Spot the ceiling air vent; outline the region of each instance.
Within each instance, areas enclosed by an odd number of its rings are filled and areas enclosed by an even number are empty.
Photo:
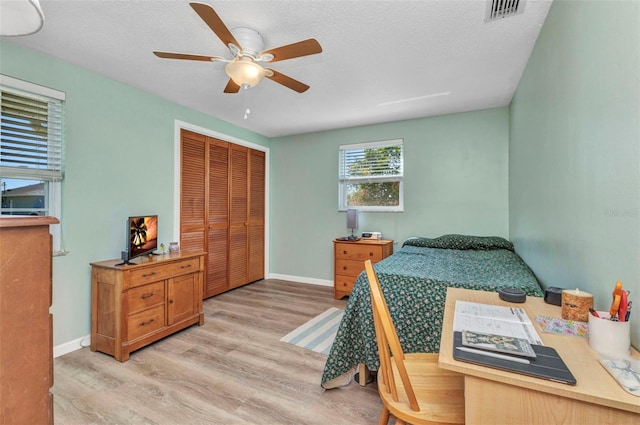
[[[523,13],[526,0],[487,0],[487,4],[485,22],[489,22]]]

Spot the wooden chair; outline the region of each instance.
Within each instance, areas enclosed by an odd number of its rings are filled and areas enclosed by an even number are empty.
[[[464,384],[462,375],[438,368],[438,353],[404,353],[401,346],[378,280],[370,260],[366,260],[365,266],[370,288],[376,337],[380,360],[380,367],[378,371],[378,389],[383,405],[379,420],[379,425],[387,425],[391,413],[396,419],[395,425],[407,424],[464,424]]]

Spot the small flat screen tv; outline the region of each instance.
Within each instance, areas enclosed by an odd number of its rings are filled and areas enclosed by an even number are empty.
[[[131,260],[137,257],[153,253],[158,247],[158,215],[146,215],[144,216],[132,216],[127,219],[126,228],[126,250],[122,252],[122,258],[123,262],[118,265],[133,264]]]

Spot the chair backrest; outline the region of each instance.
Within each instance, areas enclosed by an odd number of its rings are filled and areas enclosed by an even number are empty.
[[[405,356],[391,318],[390,313],[379,282],[370,260],[365,261],[365,269],[369,283],[376,336],[380,361],[380,368],[379,375],[382,374],[383,382],[385,390],[392,395],[393,401],[398,401],[398,388],[395,382],[392,366],[393,361],[403,384],[406,395],[409,401],[410,406],[413,411],[420,411],[419,407],[404,361]]]

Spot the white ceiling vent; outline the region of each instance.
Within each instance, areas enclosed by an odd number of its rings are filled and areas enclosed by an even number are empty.
[[[487,4],[485,22],[489,22],[523,13],[526,0],[487,0]]]

